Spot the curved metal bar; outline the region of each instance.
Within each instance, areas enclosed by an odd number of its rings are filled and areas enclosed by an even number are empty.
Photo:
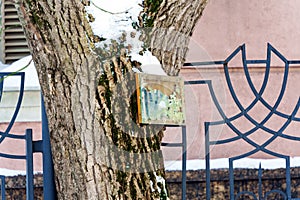
[[[283,196],[285,200],[287,200],[287,196],[286,193],[283,192],[283,191],[275,189],[276,190],[273,190],[266,192],[264,198],[262,199],[267,200],[267,198],[270,194],[275,193],[277,193]]]
[[[269,139],[261,145],[256,144],[254,147],[256,147],[255,149],[244,154],[242,154],[238,156],[230,158],[232,161],[247,157],[256,153],[259,151],[262,151],[268,154],[272,155],[276,157],[283,158],[287,159],[287,156],[271,151],[265,148],[279,136],[283,134],[282,133],[292,121],[292,117],[296,115],[298,110],[299,110],[300,100],[299,98],[298,102],[291,115],[291,119],[287,120],[282,126],[279,130],[278,132],[277,132]]]
[[[247,114],[248,110],[245,109],[242,105],[237,97],[235,92],[233,88],[229,73],[227,64],[224,64],[224,71],[226,79],[227,84],[232,97],[234,101],[240,110],[242,115],[246,117],[253,125],[260,128],[260,126],[266,123],[274,113],[274,110],[276,110],[282,100],[285,89],[288,76],[288,64],[286,64],[285,68],[285,72],[282,86],[279,97],[278,97],[274,106],[270,113],[259,123],[255,120],[249,115]],[[245,59],[245,48],[242,46],[241,48],[243,56],[243,60]],[[245,61],[242,62],[246,63],[245,62]]]
[[[290,177],[289,170],[290,172],[290,167],[289,162],[290,164],[290,160],[289,156],[284,155],[273,152],[264,148],[257,148],[252,151],[249,152],[235,157],[229,158],[229,167],[230,185],[230,196],[233,196],[234,192],[234,187],[233,189],[234,182],[233,165],[233,161],[235,160],[239,160],[239,159],[247,157],[254,154],[255,153],[259,151],[262,151],[268,154],[275,156],[279,158],[282,158],[286,160],[286,174],[287,187],[291,188],[290,187]],[[261,170],[261,166],[260,164],[260,168]]]
[[[228,120],[220,104],[219,105],[219,101],[218,101],[213,88],[210,80],[207,84],[208,84],[208,87],[213,101],[219,113],[223,119],[224,120],[220,121],[224,123],[222,124],[226,123],[227,119]],[[210,121],[209,124],[211,123]]]
[[[236,136],[228,139],[215,141],[210,141],[211,143],[216,144],[222,144],[235,141],[242,138],[244,140],[256,148],[260,146],[247,137],[248,136],[254,132],[259,129],[259,127],[255,127],[249,131],[245,133],[244,134],[237,129],[229,120],[225,120],[225,122],[232,131],[238,135]]]
[[[286,114],[276,110],[274,111],[272,106],[262,97],[262,93],[261,92],[257,92],[256,88],[254,86],[249,73],[247,65],[247,61],[244,65],[244,69],[247,81],[253,93],[256,97],[259,97],[259,101],[268,109],[271,111],[273,110],[275,114],[283,118],[289,118],[290,116]],[[267,55],[266,70],[268,70],[268,74],[269,76],[270,62],[271,56],[271,52],[274,52],[285,64],[285,71],[284,73],[287,78],[288,72],[289,64],[294,63],[298,63],[298,60],[297,62],[293,62],[289,61],[281,54],[271,45],[268,42]],[[294,120],[295,121],[300,121],[300,118],[295,117]],[[287,85],[286,84],[287,80],[283,80],[283,84]],[[267,75],[266,73],[265,76]],[[264,85],[263,83],[263,85],[262,88]]]
[[[258,93],[256,89],[257,88],[255,88],[248,70],[247,64],[246,60],[245,53],[243,53],[243,66],[246,77],[246,79],[251,89],[251,90],[256,97],[265,107],[271,111],[272,111],[273,107],[262,97],[263,92],[262,89],[264,90],[268,80],[266,77],[267,76],[269,76],[270,68],[271,52],[274,52],[278,57],[282,59],[282,58],[285,60],[281,60],[285,63],[285,70],[284,74],[286,74],[287,76],[288,70],[286,69],[286,65],[289,65],[289,61],[273,47],[268,42],[267,52],[267,56],[266,69],[265,76],[262,87],[260,91]],[[289,115],[286,114],[275,110],[274,114],[284,118],[289,118]],[[300,121],[300,118],[294,118],[294,121]],[[282,83],[286,85],[287,79],[286,81]]]
[[[242,116],[254,107],[254,106],[258,101],[262,99],[264,103],[265,104],[269,105],[268,108],[272,111],[274,111],[274,107],[271,107],[262,97],[262,95],[265,90],[268,80],[270,69],[270,62],[271,52],[274,48],[269,44],[268,45],[267,57],[266,64],[266,69],[264,78],[262,86],[259,92],[257,92],[250,77],[247,65],[245,45],[243,45],[236,49],[234,53],[230,55],[226,62],[224,64],[224,70],[227,82],[231,93],[233,98],[237,104],[241,112],[231,117],[227,119],[231,121],[232,121]],[[256,97],[250,104],[247,108],[244,108],[241,104],[236,96],[236,95],[232,86],[231,81],[228,70],[228,66],[227,63],[241,50],[242,52],[243,67],[244,69],[247,81],[248,82],[251,89]],[[288,68],[289,67],[285,66],[285,70],[286,80],[284,79],[285,83],[281,90],[282,96],[283,96],[285,86],[286,86],[287,77],[288,73]],[[279,56],[278,57],[282,58],[285,63],[287,63],[287,61],[278,51],[274,50],[275,54]],[[276,112],[274,113],[279,114],[285,116],[289,116],[275,110]],[[255,125],[257,122],[250,119],[249,120]],[[221,124],[221,120],[220,123],[216,122],[216,124]],[[280,100],[276,102],[280,104]]]
[[[287,139],[292,140],[296,140],[300,141],[300,137],[287,135],[283,133],[283,132],[292,121],[294,121],[296,115],[299,109],[300,105],[300,98],[299,98],[297,103],[292,113],[284,124],[280,129],[281,130],[275,131],[274,130],[267,128],[269,127],[261,126],[260,128],[265,131],[276,136],[278,136]],[[223,140],[218,142],[216,142],[221,144],[226,143],[224,139],[224,142]],[[246,136],[247,136],[250,134],[248,133],[243,134]],[[253,129],[249,131],[250,133]],[[255,127],[254,129],[256,129]]]
[[[268,49],[267,61],[268,59],[264,81],[262,87],[260,91],[256,96],[255,100],[245,109],[241,104],[237,97],[233,88],[229,74],[228,67],[226,63],[224,65],[224,70],[227,83],[231,94],[235,102],[239,108],[241,112],[233,117],[229,118],[230,119],[225,120],[226,124],[236,133],[239,135],[236,137],[224,140],[220,140],[212,143],[217,144],[221,144],[226,143],[240,139],[241,137],[241,133],[238,134],[239,131],[229,122],[233,119],[235,119],[239,116],[245,116],[249,121],[255,125],[255,127],[249,131],[242,135],[247,136],[251,134],[260,128],[274,135],[276,132],[271,130],[264,126],[264,125],[270,118],[274,113],[274,110],[276,110],[280,103],[283,97],[286,86],[288,75],[288,65],[285,66],[285,71],[282,88],[281,89],[280,94],[274,106],[269,114],[265,118],[262,122],[259,123],[246,113],[258,102],[265,89],[268,79],[269,74],[269,70],[268,70],[270,63],[271,46],[269,44]],[[242,50],[242,54],[245,73],[249,84],[250,84],[251,89],[257,92],[252,82],[247,69],[245,50],[245,46],[244,45],[239,48],[232,54],[237,55],[238,50]],[[216,98],[213,98],[215,104],[220,112],[220,104],[218,103]],[[224,120],[211,123],[211,125],[221,124],[225,121]],[[282,55],[278,56],[282,59],[285,59],[285,63],[287,63],[285,58]],[[223,119],[227,117],[220,113],[223,118]],[[276,52],[277,56],[280,52]],[[215,95],[211,91],[211,94]],[[289,118],[292,116],[289,116],[288,120],[289,122]],[[231,59],[227,59],[228,61]],[[224,113],[223,111],[222,109],[222,113]],[[244,139],[246,137],[242,137]]]
[[[246,153],[242,154],[241,155],[229,158],[229,162],[237,160],[248,157],[260,151],[265,152],[265,153],[273,156],[276,157],[284,159],[288,159],[290,157],[288,156],[274,152],[264,148],[264,147],[261,148],[257,148],[253,150]]]
[[[254,149],[243,154],[230,158],[229,159],[230,195],[230,199],[234,199],[234,190],[233,186],[234,182],[233,166],[233,162],[242,158],[248,157],[260,151],[279,158],[285,159],[286,165],[286,172],[287,192],[286,194],[279,190],[273,190],[267,193],[266,196],[272,193],[277,192],[284,195],[285,199],[291,198],[290,185],[290,157],[267,149],[265,148],[278,137],[282,137],[282,138],[300,141],[300,137],[290,136],[283,133],[292,121],[300,121],[296,116],[300,106],[300,97],[294,109],[290,115],[277,111],[277,109],[283,98],[287,84],[289,72],[289,64],[294,62],[289,61],[281,54],[268,43],[267,56],[267,60],[246,60],[245,44],[239,47],[223,62],[223,66],[226,80],[231,96],[241,112],[229,118],[228,118],[222,108],[216,96],[213,88],[211,82],[208,82],[209,90],[213,101],[218,111],[222,118],[220,121],[205,122],[205,134],[206,164],[206,179],[207,183],[206,186],[208,190],[210,187],[210,163],[209,146],[213,144],[223,144],[242,139],[254,147]],[[231,81],[228,68],[228,62],[241,50],[242,52],[243,66],[247,81],[255,97],[249,105],[245,109],[237,97]],[[262,96],[266,88],[270,73],[270,69],[271,51],[282,60],[285,64],[283,79],[281,89],[274,106],[268,104]],[[247,63],[266,63],[266,68],[262,86],[258,92],[255,88],[248,69]],[[210,141],[209,136],[209,126],[219,125],[225,124],[238,136],[223,140]],[[270,111],[262,121],[258,122],[247,114],[259,101]],[[232,121],[242,116],[245,116],[255,127],[245,133],[241,133],[236,126],[232,124]],[[273,136],[261,145],[258,144],[249,138],[247,137],[259,129],[261,129],[273,135]],[[265,126],[265,124],[274,114],[286,119],[284,123],[278,131],[275,131]],[[236,199],[243,194],[248,194],[257,199],[255,195],[251,195],[251,192],[243,191],[236,196]]]
[[[247,62],[245,52],[245,44],[244,44],[240,46],[223,62],[223,67],[228,65],[227,64],[227,63],[232,60],[233,57],[240,51],[242,51],[243,65],[245,69],[245,67]],[[260,92],[261,94],[264,92],[268,79],[269,74],[269,70],[267,67],[266,70],[263,87],[262,87]],[[244,114],[245,113],[241,112],[236,115],[229,118],[227,119],[230,121],[232,121],[244,115]],[[257,96],[250,105],[246,109],[242,108],[245,110],[249,111],[256,103],[259,99]],[[212,122],[213,124],[211,125],[223,124],[224,121],[223,120],[222,121],[218,121]],[[226,73],[227,77],[225,78],[229,78],[229,81],[230,79],[229,74],[230,73]],[[238,100],[236,96],[232,98],[236,98],[236,100]],[[216,101],[213,102],[216,104]],[[231,85],[231,81],[230,81],[230,85]],[[258,62],[261,63],[262,61]],[[240,106],[242,106],[241,103]],[[264,62],[266,62],[265,60]],[[228,81],[227,82],[228,84]]]
[[[283,133],[283,132],[288,126],[292,121],[293,118],[297,113],[299,109],[300,103],[300,99],[298,99],[297,105],[295,107],[292,113],[290,118],[284,123],[280,129],[276,132],[270,129],[267,130],[271,132],[272,132],[273,136],[264,143],[261,145],[259,146],[262,148],[258,150],[261,150],[265,149],[265,147],[266,147],[278,137],[282,137]],[[297,140],[300,140],[300,138],[297,138]]]
[[[217,141],[212,141],[217,143],[215,144],[219,144],[231,142],[235,141],[241,138],[245,139],[243,140],[248,140],[247,142],[255,146],[256,145],[254,142],[247,138],[247,136],[251,134],[256,130],[258,129],[258,127],[254,127],[253,129],[249,131],[245,134],[242,134],[230,121],[226,116],[216,96],[213,88],[211,82],[208,82],[208,85],[211,96],[214,103],[219,113],[223,119],[222,121],[212,122],[208,122],[208,126],[212,125],[221,124],[227,124],[238,136],[224,140],[224,141],[221,140]]]
[[[262,98],[261,97],[260,101],[265,107],[271,111],[273,108],[270,104],[269,104]],[[276,110],[275,109],[274,114],[275,114],[283,118],[287,118],[286,119],[290,117],[290,116],[286,114]],[[296,121],[300,122],[300,118],[299,117],[295,117],[293,121]]]
[[[260,128],[265,131],[271,134],[273,134],[272,141],[268,142],[270,143],[278,137],[280,137],[291,140],[299,140],[300,142],[300,137],[287,135],[283,133],[283,132],[292,121],[293,121],[294,117],[297,113],[300,104],[298,103],[293,113],[294,113],[284,124],[280,129],[279,131],[275,131],[264,126],[261,126]],[[241,132],[236,136],[232,138],[222,140],[214,141],[209,141],[213,144],[223,144],[231,142],[237,140],[241,138],[240,135],[241,134],[246,137],[251,134],[259,128],[255,127],[254,128],[247,132],[243,134]],[[237,130],[236,128],[235,130]]]
[[[238,200],[239,197],[246,194],[253,197],[255,199],[253,200],[258,200],[256,196],[253,192],[247,191],[243,191],[238,193],[237,194],[235,198],[235,200]]]
[[[211,143],[216,144],[223,144],[231,142],[237,140],[241,138],[243,138],[239,136],[242,135],[246,137],[250,135],[254,132],[260,128],[268,133],[287,139],[292,140],[296,140],[300,141],[300,137],[287,135],[282,132],[281,130],[279,135],[278,133],[279,131],[275,131],[264,126],[256,127],[255,127],[243,134],[243,133],[238,134],[237,131],[239,130],[233,127],[236,127],[230,123],[230,126],[228,122],[226,124],[236,133],[237,133],[237,136],[227,139],[215,141],[211,141]],[[299,108],[299,103],[298,103],[296,112],[293,116],[289,116],[289,117],[285,123],[284,126],[285,126],[284,129],[292,122],[290,121],[294,121],[295,116]],[[216,125],[211,123],[210,123],[210,125]],[[282,126],[281,128],[283,128]]]
[[[245,134],[243,134],[233,125],[228,121],[226,123],[238,136],[231,138],[223,140],[214,141],[210,141],[209,144],[222,144],[230,142],[237,140],[241,138],[256,148],[256,149],[240,156],[238,159],[252,155],[260,150],[265,152],[274,156],[276,156],[275,152],[270,153],[272,152],[264,148],[267,146],[279,136],[282,137],[286,138],[290,137],[281,133],[287,128],[288,124],[289,125],[299,109],[300,101],[298,100],[297,104],[292,113],[290,117],[284,124],[280,129],[280,130],[276,132],[264,126],[260,127],[264,130],[269,132],[273,134],[273,136],[267,141],[264,144],[260,145],[257,144],[248,138],[246,137],[251,134],[250,133],[256,131],[254,130],[258,128],[251,129],[253,130]],[[300,138],[295,137],[291,138],[293,139],[297,138],[297,140],[300,140]]]
[[[12,159],[26,159],[26,156],[24,155],[14,155],[2,153],[0,153],[0,157]]]
[[[226,116],[219,103],[214,92],[212,85],[209,83],[208,85],[213,101],[222,117],[225,120],[214,122],[210,122],[207,124],[211,125],[226,124],[238,135],[235,137],[223,140],[214,141],[210,141],[210,144],[222,144],[232,142],[237,140],[241,138],[245,139],[246,137],[254,132],[260,128],[265,131],[269,133],[274,135],[278,135],[278,132],[276,132],[264,126],[263,126],[262,122],[260,123],[259,123],[255,121],[258,125],[249,131],[243,134],[231,123],[230,124],[230,119],[227,119]],[[298,102],[295,109],[293,113],[294,113],[293,116],[289,116],[288,120],[287,121],[283,127],[285,126],[285,129],[287,126],[295,116],[299,107],[299,102]],[[280,136],[287,139],[292,139],[292,140],[296,139],[298,140],[300,139],[295,136],[290,136],[282,134]],[[260,145],[253,145],[256,143],[252,143],[250,142],[251,140],[250,139],[246,139],[246,141],[250,144],[255,147],[257,147]],[[269,113],[269,114],[271,118],[271,113]],[[267,119],[266,121],[263,123],[266,123]],[[275,139],[274,137],[273,140]]]
[[[25,72],[13,72],[9,73],[5,72],[7,73],[0,73],[3,76],[20,76],[21,78],[20,90],[19,95],[17,102],[17,103],[14,114],[13,115],[11,121],[10,121],[8,126],[4,134],[3,133],[0,139],[0,143],[9,135],[11,134],[9,133],[15,121],[20,109],[23,98],[24,91],[25,77]]]
[[[252,151],[239,156],[234,157],[230,158],[229,159],[229,177],[230,185],[230,197],[233,197],[234,191],[233,184],[234,186],[234,180],[233,165],[233,161],[238,160],[242,158],[247,157],[259,151],[260,150],[266,153],[286,160],[286,172],[287,176],[286,177],[287,183],[287,187],[291,188],[290,187],[290,175],[289,177],[290,165],[289,167],[290,160],[289,156],[287,156],[273,152],[263,148],[264,149],[255,149]],[[261,166],[260,164],[260,168],[261,170]]]
[[[20,109],[23,98],[24,91],[25,79],[25,72],[21,72],[17,73],[13,73],[8,75],[14,75],[12,76],[17,75],[21,77],[21,79],[20,90],[18,99],[17,103],[16,108],[11,121],[6,131],[4,131],[8,134],[11,129],[12,125],[13,127],[13,123],[14,123]],[[1,139],[0,141],[1,143]]]
[[[252,109],[260,99],[262,96],[265,90],[269,79],[270,69],[270,50],[268,45],[267,52],[267,58],[266,62],[265,75],[264,77],[262,86],[258,94],[251,79],[248,68],[247,63],[246,57],[245,46],[243,46],[242,51],[242,55],[244,74],[245,72],[246,79],[249,85],[255,96],[255,98],[252,102],[246,109],[248,111]]]
[[[215,94],[214,90],[212,86],[211,82],[210,80],[207,84],[213,101],[219,113],[223,119],[223,120],[215,122],[205,122],[207,127],[207,129],[210,125],[214,125],[227,124],[228,122],[228,120]],[[241,138],[241,137],[239,134],[238,136],[228,139],[226,139],[226,143],[229,142],[235,141]],[[216,141],[215,140],[216,144],[217,144],[221,141]],[[213,141],[208,141],[210,143],[215,141]]]
[[[299,98],[297,103],[292,113],[287,120],[279,130],[277,131],[272,130],[264,126],[261,126],[260,128],[265,131],[271,134],[273,134],[273,137],[271,138],[266,142],[262,145],[260,146],[266,146],[276,139],[278,137],[280,137],[291,140],[296,140],[300,141],[300,137],[287,135],[283,133],[283,132],[293,120],[299,109],[300,105],[300,98]],[[231,139],[225,139],[227,140],[211,141],[215,144],[223,144],[231,141],[229,140]],[[250,135],[247,133],[243,135],[246,136]],[[237,139],[241,138],[238,136],[237,136],[238,137]],[[251,132],[251,131],[252,130],[248,131]],[[264,145],[265,144],[267,145]]]
[[[300,137],[287,135],[286,134],[282,134],[280,137],[291,140],[296,140],[300,141]]]
[[[293,119],[297,113],[299,109],[300,103],[300,98],[299,98],[297,103],[291,115],[290,116],[280,129],[277,131],[272,130],[268,128],[268,132],[272,133],[273,135],[270,139],[263,144],[263,145],[267,146],[268,145],[278,137],[282,137],[286,139],[290,139],[291,138],[287,137],[288,135],[283,134],[283,132],[293,120]],[[300,137],[293,136],[293,140],[299,140],[300,142]],[[264,129],[267,127],[262,128]]]
[[[19,135],[11,133],[7,134],[5,137],[16,139],[26,139],[26,136],[24,135]],[[1,131],[0,132],[0,136],[4,135],[6,133]]]

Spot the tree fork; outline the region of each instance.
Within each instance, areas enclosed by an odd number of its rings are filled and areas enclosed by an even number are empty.
[[[94,54],[93,49],[94,36],[86,18],[83,1],[77,0],[63,1],[59,0],[19,0],[18,5],[19,15],[21,19],[38,74],[45,101],[45,105],[48,115],[57,191],[59,199],[154,199],[167,198],[167,190],[164,183],[158,181],[158,177],[164,177],[164,173],[160,145],[163,135],[161,126],[148,126],[140,127],[135,122],[134,93],[135,86],[131,69],[132,63],[121,48],[117,57],[111,56],[107,61],[101,60]],[[202,13],[206,0],[188,1],[172,1],[158,0],[154,7],[148,3],[144,3],[144,13],[151,15],[154,28],[151,37],[150,47],[153,53],[157,56],[166,72],[170,75],[177,75],[183,63],[186,54],[189,37],[197,20]],[[172,28],[184,35],[183,43],[178,39],[178,35],[168,31],[168,41],[180,41],[166,49],[166,43],[158,44],[154,42],[162,39],[159,29],[163,30]],[[178,14],[181,9],[186,11]],[[190,23],[183,21],[188,19]],[[170,9],[166,11],[165,6]]]

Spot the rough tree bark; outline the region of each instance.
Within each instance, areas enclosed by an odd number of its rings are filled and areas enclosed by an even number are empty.
[[[140,126],[135,123],[135,86],[132,68],[135,64],[128,58],[126,49],[120,48],[118,44],[112,44],[113,49],[109,52],[98,51],[104,55],[100,58],[95,54],[93,33],[86,17],[84,6],[89,1],[71,0],[18,0],[17,4],[20,18],[26,34],[33,59],[38,72],[48,117],[54,165],[56,185],[59,199],[167,199],[167,191],[163,180],[164,174],[160,145],[163,134],[163,127],[155,126]],[[190,36],[197,21],[201,15],[208,0],[160,0],[154,1],[144,0],[144,10],[141,14],[139,28],[152,27],[148,41],[153,54],[157,56],[166,72],[170,75],[177,75],[184,61]]]

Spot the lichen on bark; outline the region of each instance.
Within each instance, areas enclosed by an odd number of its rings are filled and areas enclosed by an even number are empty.
[[[161,185],[154,180],[153,171],[163,176],[164,170],[156,167],[157,163],[162,163],[162,156],[161,151],[159,157],[151,158],[152,152],[160,151],[160,145],[163,134],[161,126],[141,126],[136,123],[137,105],[137,101],[135,79],[135,75],[132,71],[132,67],[136,67],[127,54],[128,51],[123,44],[117,44],[115,40],[109,48],[111,52],[98,49],[98,52],[106,52],[101,56],[105,55],[102,72],[99,82],[98,89],[99,112],[101,113],[101,123],[104,128],[105,133],[114,145],[126,152],[138,154],[149,154],[148,159],[141,159],[146,163],[140,163],[140,167],[133,170],[129,169],[134,163],[123,163],[125,165],[116,171],[117,176],[114,180],[119,183],[116,191],[118,199],[124,199],[128,198],[137,199],[158,199],[161,195],[158,191],[164,191],[162,187],[167,187]],[[127,157],[119,154],[109,156],[116,156],[120,159],[126,161]],[[152,188],[148,185],[152,181]],[[167,193],[162,195],[167,197]]]

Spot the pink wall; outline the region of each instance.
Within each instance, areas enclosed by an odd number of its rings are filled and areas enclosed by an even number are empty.
[[[2,144],[1,142],[0,148],[0,152],[3,153],[13,154],[20,155],[25,155],[25,144],[24,140],[18,140],[9,138],[5,138],[5,139]],[[33,129],[33,140],[40,140],[41,138],[41,126],[40,122],[16,122],[11,130],[11,133],[18,135],[24,135],[27,128],[29,128]],[[0,168],[5,168],[13,170],[25,170],[25,160],[17,160],[2,158],[0,156]],[[40,153],[35,153],[34,156],[34,170],[37,171],[41,171],[42,167],[42,162],[41,157],[42,157]],[[0,130],[2,131],[6,130],[8,124],[6,123],[1,123],[0,126]]]
[[[300,60],[300,11],[300,0],[210,0],[204,12],[203,16],[198,23],[193,34],[190,46],[190,50],[187,61],[200,61],[223,60],[229,55],[240,45],[245,43],[247,51],[247,59],[265,59],[267,45],[268,41],[288,59],[295,59]],[[204,122],[220,118],[211,100],[207,87],[203,86],[188,86],[186,93],[188,144],[188,159],[203,159],[205,155],[204,150]],[[180,74],[188,80],[193,79],[212,79],[219,98],[229,117],[238,112],[237,108],[233,102],[226,87],[226,84],[222,70],[205,68],[201,69],[183,69]],[[299,67],[293,67],[290,73],[290,78],[286,96],[280,105],[279,109],[285,113],[290,114],[298,99],[300,93],[297,87],[300,85],[300,71]],[[246,82],[241,69],[241,57],[238,56],[229,64],[236,69],[231,70],[231,76],[240,99],[244,105],[248,105],[253,96]],[[239,141],[230,146],[216,147],[212,149],[212,157],[217,158],[228,157],[249,151],[251,147],[243,142]],[[272,70],[270,81],[266,92],[264,95],[272,104],[277,96],[281,85],[282,75],[282,69],[278,69]],[[278,150],[282,153],[294,156],[300,156],[300,147],[299,143],[279,139],[271,145],[270,149]],[[166,160],[181,159],[181,150],[173,148],[163,148]],[[218,127],[211,132],[215,137],[222,138],[232,137],[232,133],[227,127]],[[259,89],[263,76],[263,72],[261,68],[252,68],[251,76]],[[262,119],[268,112],[262,105],[258,105],[251,113],[258,120]],[[181,140],[180,132],[168,129],[164,141]],[[260,131],[251,137],[260,144],[270,138],[270,135]],[[267,124],[271,128],[278,129],[283,122],[279,117],[273,116]],[[245,119],[241,119],[234,122],[241,130],[245,131],[252,127]],[[300,136],[299,125],[295,123],[287,129],[289,134]],[[283,66],[279,59],[274,58],[271,64],[274,66]],[[269,157],[261,154],[255,157]]]
[[[193,39],[198,45],[202,46],[213,59],[217,60],[226,58],[235,48],[241,44],[246,43],[248,51],[248,58],[255,59],[265,58],[266,42],[271,43],[289,59],[300,59],[300,24],[299,22],[300,16],[299,10],[300,6],[300,0],[234,0],[210,0],[206,8],[202,17],[199,21],[196,27],[193,35]]]

